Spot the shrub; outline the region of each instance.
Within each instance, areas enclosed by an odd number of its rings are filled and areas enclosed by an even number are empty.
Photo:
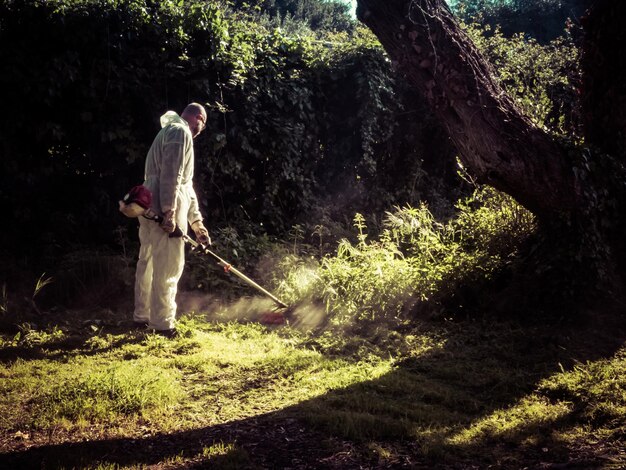
[[[478,287],[489,280],[510,261],[519,246],[535,229],[534,217],[509,197],[491,188],[477,189],[471,197],[458,202],[458,215],[446,223],[437,222],[425,204],[418,207],[397,207],[385,217],[381,234],[374,240],[369,240],[364,218],[358,213],[355,218],[356,243],[345,239],[340,242],[335,256],[325,256],[315,274],[309,274],[308,294],[324,299],[328,311],[335,323],[356,322],[364,323],[406,319],[420,303],[429,302],[431,312],[442,308],[441,299],[454,298],[455,291],[461,287],[471,285]],[[281,286],[281,294],[297,291],[294,276],[289,274]]]

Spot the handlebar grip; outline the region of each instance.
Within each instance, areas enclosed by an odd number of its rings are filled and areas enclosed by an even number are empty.
[[[182,231],[178,225],[177,225],[172,233],[169,234],[169,238],[179,238],[183,236],[184,235]],[[162,216],[155,215],[152,217],[145,217],[156,222],[160,224],[163,220]]]
[[[183,236],[183,232],[179,227],[178,224],[173,232],[169,234],[169,238],[179,238]]]

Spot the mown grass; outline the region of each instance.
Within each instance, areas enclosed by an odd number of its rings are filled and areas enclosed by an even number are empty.
[[[0,371],[0,428],[3,458],[28,459],[38,447],[43,454],[51,444],[84,440],[131,439],[139,444],[149,438],[159,464],[173,469],[195,465],[223,468],[265,468],[272,457],[265,455],[260,465],[258,448],[247,443],[256,433],[275,432],[293,419],[304,432],[291,437],[312,451],[340,455],[333,446],[349,443],[350,461],[345,463],[346,469],[356,462],[371,468],[410,461],[433,467],[494,466],[501,468],[580,461],[593,466],[626,464],[622,448],[626,419],[626,349],[617,342],[600,352],[589,345],[607,335],[595,337],[555,335],[552,329],[515,325],[510,322],[424,322],[409,331],[391,332],[375,341],[345,336],[343,353],[338,353],[338,332],[303,333],[287,326],[272,330],[254,323],[214,323],[197,313],[181,320],[179,338],[171,340],[114,326],[95,330],[88,327],[64,331],[57,326],[2,337],[3,359]],[[97,455],[79,448],[52,461],[68,468],[139,468],[155,460],[144,456],[148,449],[128,455]],[[155,442],[188,433],[211,436],[209,443],[156,450]],[[240,443],[232,431],[219,433],[222,427],[249,429]],[[254,432],[256,419],[267,423]],[[74,337],[72,349],[62,341]]]

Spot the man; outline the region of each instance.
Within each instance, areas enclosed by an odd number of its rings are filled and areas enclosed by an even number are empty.
[[[143,325],[166,337],[175,337],[176,295],[178,282],[184,267],[184,242],[181,237],[170,237],[177,227],[185,234],[189,223],[199,243],[210,244],[209,234],[203,223],[192,181],[194,172],[193,138],[197,137],[205,128],[207,116],[204,106],[191,102],[179,117],[174,111],[169,111],[160,118],[162,128],[155,138],[147,155],[145,166],[145,180],[143,184],[152,192],[152,210],[163,217],[161,225],[140,216],[139,240],[141,244],[136,273],[134,321],[135,325]]]

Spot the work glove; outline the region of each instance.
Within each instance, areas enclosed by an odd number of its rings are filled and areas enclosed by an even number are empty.
[[[207,230],[203,224],[202,220],[197,220],[191,225],[192,229],[195,233],[196,239],[200,244],[205,245],[212,245],[211,240]]]
[[[175,214],[175,210],[169,210],[163,214],[163,219],[160,225],[163,231],[169,234],[174,232],[176,228]]]

